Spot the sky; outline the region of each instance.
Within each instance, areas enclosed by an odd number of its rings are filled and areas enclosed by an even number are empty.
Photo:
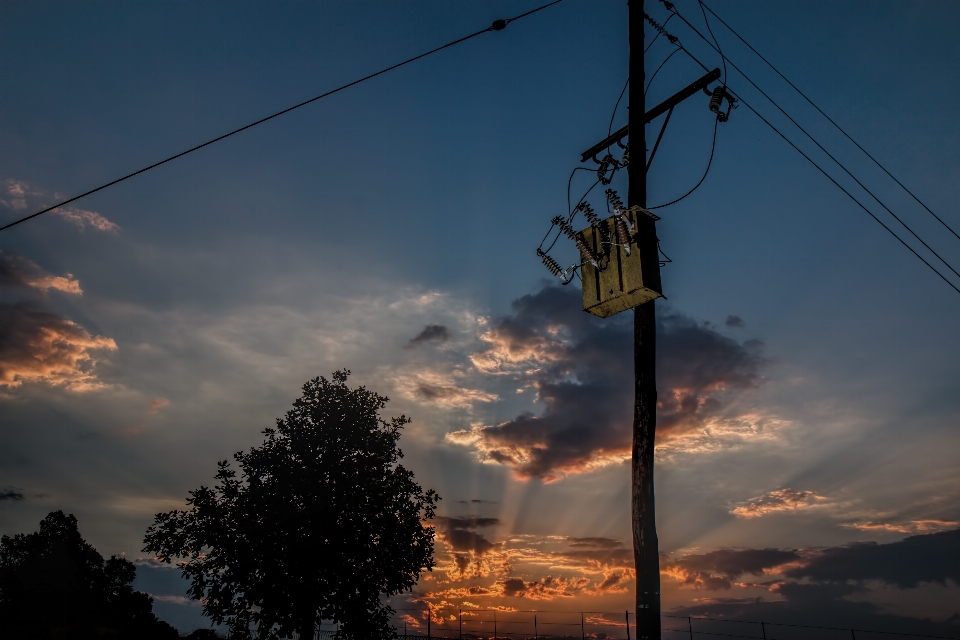
[[[400,446],[420,485],[439,492],[436,566],[409,595],[393,599],[398,623],[423,628],[423,616],[406,608],[443,607],[434,624],[463,608],[480,631],[493,614],[576,624],[586,610],[595,630],[614,634],[633,598],[629,492],[631,312],[601,320],[583,312],[578,281],[560,287],[534,253],[553,216],[567,214],[567,182],[582,152],[626,122],[625,101],[613,110],[627,77],[627,4],[565,0],[556,6],[359,85],[0,233],[0,534],[29,533],[53,509],[76,514],[82,535],[106,556],[121,553],[138,564],[138,586],[153,595],[157,614],[184,631],[206,625],[175,569],[159,565],[140,550],[153,514],[184,507],[188,491],[212,482],[217,461],[255,445],[298,396],[303,381],[347,367],[351,381],[390,397],[386,415],[410,415]],[[658,210],[665,299],[658,301],[657,511],[664,613],[960,635],[960,296],[742,104],[717,130],[714,158],[703,185],[681,203]],[[0,2],[0,219],[2,225],[313,96],[538,6],[529,2],[13,2]],[[960,229],[960,133],[954,112],[960,101],[960,6],[952,2],[712,2],[708,4],[953,229]],[[960,243],[715,20],[710,22],[723,52],[951,264],[960,266]],[[700,179],[710,154],[714,117],[703,94],[677,107],[647,177],[650,206],[676,199]],[[728,65],[728,85],[892,227],[897,224]],[[682,51],[666,62],[647,90],[648,108],[704,74]],[[665,27],[711,69],[721,58],[675,17]],[[648,76],[675,48],[661,37],[647,51]],[[704,33],[704,17],[695,1],[680,0],[676,9]],[[571,179],[574,202],[596,179],[582,170]],[[572,244],[562,239],[553,254],[565,266],[576,258]],[[662,4],[647,0],[647,12],[661,24],[669,15]],[[626,196],[622,171],[610,185]]]

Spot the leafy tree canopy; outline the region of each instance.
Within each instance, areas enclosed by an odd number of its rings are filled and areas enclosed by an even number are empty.
[[[106,561],[79,533],[77,519],[60,511],[50,513],[40,524],[39,532],[1,537],[0,542],[0,612],[4,639],[69,637],[77,639],[107,636],[120,639],[178,638],[179,634],[168,624],[158,620],[152,612],[152,599],[146,594],[132,589],[136,572],[134,564],[121,557],[113,556]]]
[[[402,427],[410,421],[403,415],[385,422],[379,415],[388,399],[362,387],[351,389],[346,383],[350,371],[335,371],[330,381],[320,376],[304,384],[302,396],[266,436],[262,445],[234,454],[241,478],[226,459],[220,463],[214,488],[200,487],[186,500],[190,510],[158,514],[145,536],[145,549],[168,563],[175,558],[190,583],[189,596],[203,601],[203,612],[218,624],[227,623],[235,635],[245,635],[255,628],[260,637],[311,637],[320,620],[338,621],[342,638],[382,638],[396,635],[389,623],[390,609],[381,602],[381,595],[394,595],[412,588],[424,569],[432,571],[434,530],[423,523],[432,518],[439,496],[432,490],[424,491],[398,460],[403,456],[397,445]]]

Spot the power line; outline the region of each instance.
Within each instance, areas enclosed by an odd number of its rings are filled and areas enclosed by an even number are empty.
[[[799,153],[857,204],[872,218],[951,287],[960,294],[960,289],[941,273],[898,235],[885,224],[872,212],[790,140],[752,107],[741,96],[737,95],[738,100],[749,109]],[[848,170],[828,152],[807,132],[774,101],[744,74],[731,60],[731,65],[799,129],[859,185],[885,209],[925,247],[955,274],[960,275],[907,225],[887,207]],[[712,48],[710,42],[674,8],[673,10],[682,21]],[[687,55],[703,68],[708,70],[704,64],[685,48],[681,46]]]
[[[717,119],[714,124],[713,139],[709,159],[704,173],[699,181],[687,192],[678,198],[667,203],[651,207],[648,207],[648,210],[653,210],[663,208],[674,204],[682,200],[693,193],[704,181],[712,165],[712,161],[714,157],[718,125],[720,121]]]
[[[503,30],[510,23],[535,13],[558,3],[563,0],[553,0],[553,1],[509,19],[497,19],[488,27],[391,66],[275,113],[155,163],[98,187],[0,227],[0,232],[4,230],[102,190],[203,148],[258,125],[383,74],[488,32]]]
[[[873,162],[888,176],[959,240],[960,235],[937,215],[893,175],[877,160],[858,143],[838,124],[832,119],[803,92],[787,78],[771,63],[755,49],[707,5],[701,0],[700,4],[708,11],[765,63],[797,92],[812,106]]]
[[[730,64],[736,70],[758,91],[800,130],[805,135],[852,179],[902,226],[956,276],[960,278],[960,273],[955,269],[931,247],[909,226],[888,207],[839,161],[831,154],[809,133],[798,123],[775,101],[755,83],[731,60]],[[722,52],[711,44],[707,38],[674,9],[677,16],[701,38],[709,46],[714,49],[722,56]]]

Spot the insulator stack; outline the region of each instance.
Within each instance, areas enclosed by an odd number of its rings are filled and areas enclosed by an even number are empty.
[[[596,226],[599,220],[595,212],[592,208],[590,204],[586,202],[581,202],[577,207],[578,210],[582,211],[584,215],[588,221],[592,226]]]
[[[709,110],[715,113],[719,113],[724,95],[724,88],[722,85],[716,87],[713,91],[709,103]]]
[[[546,268],[554,275],[563,279],[564,275],[561,267],[555,260],[540,249],[537,249],[537,254],[541,259]]]
[[[622,167],[626,168],[629,167],[629,145],[624,150],[620,163]]]
[[[619,245],[623,247],[627,255],[630,255],[631,251],[630,245],[631,241],[627,227],[625,218],[619,211],[614,214],[615,227]]]
[[[599,261],[599,257],[573,229],[567,222],[561,219],[557,225],[570,239],[574,241],[581,254],[581,257],[590,261],[596,266]]]
[[[623,204],[615,190],[611,189],[607,189],[605,193],[609,202],[615,213],[619,213],[621,211],[625,208]]]

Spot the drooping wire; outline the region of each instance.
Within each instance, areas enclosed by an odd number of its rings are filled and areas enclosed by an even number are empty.
[[[863,210],[875,221],[932,271],[937,275],[950,287],[960,294],[960,289],[955,285],[883,222],[871,211],[819,165],[747,102],[740,96],[734,94],[739,100],[747,108],[821,173]],[[706,71],[710,71],[703,63],[690,52],[684,49],[686,54]]]
[[[663,208],[677,203],[693,193],[696,189],[700,187],[709,173],[715,153],[715,148],[717,136],[717,131],[720,120],[716,119],[714,123],[714,130],[710,154],[706,168],[700,180],[688,191],[678,198],[666,203],[659,205],[646,208],[652,210]]]
[[[726,64],[726,58],[722,52],[718,41],[713,33],[706,15],[703,4],[700,0],[697,1],[701,9],[707,29],[716,44],[716,49],[719,54],[720,55],[723,67],[723,78],[721,82],[725,87],[728,79]]]
[[[386,68],[297,104],[205,142],[86,192],[0,227],[0,231],[4,230],[102,190],[191,153],[270,120],[393,70],[488,32],[501,31],[510,23],[540,11],[558,3],[563,0],[553,0],[553,1],[509,19],[500,19],[495,21],[488,27]]]
[[[657,34],[653,38],[644,50],[644,54],[649,50],[664,31],[665,30],[657,30]],[[671,14],[664,22],[660,27],[664,28],[674,16]]]
[[[753,47],[728,24],[708,6],[704,2],[700,1],[701,6],[706,8],[711,14],[743,43],[824,117],[888,176],[959,240],[960,235],[935,213],[894,176],[877,160],[858,143],[838,124],[831,118],[802,91],[795,85],[771,63]]]
[[[908,225],[888,207],[838,160],[828,151],[805,129],[795,120],[775,101],[745,74],[734,62],[730,61],[732,67],[775,107],[842,170],[852,179],[875,201],[932,254],[956,276],[960,278],[960,273],[955,269],[931,247]],[[720,55],[724,55],[711,44],[707,38],[688,21],[674,8],[676,15],[708,45]]]
[[[645,96],[655,78],[664,65],[669,61],[672,56],[682,49],[682,46],[680,46],[670,53],[661,63],[655,71],[651,76],[647,83],[647,85],[644,89],[644,96]]]
[[[610,120],[608,127],[608,137],[612,131],[612,127],[620,102],[621,102],[626,90],[629,85],[629,78],[628,78],[615,104]]]

